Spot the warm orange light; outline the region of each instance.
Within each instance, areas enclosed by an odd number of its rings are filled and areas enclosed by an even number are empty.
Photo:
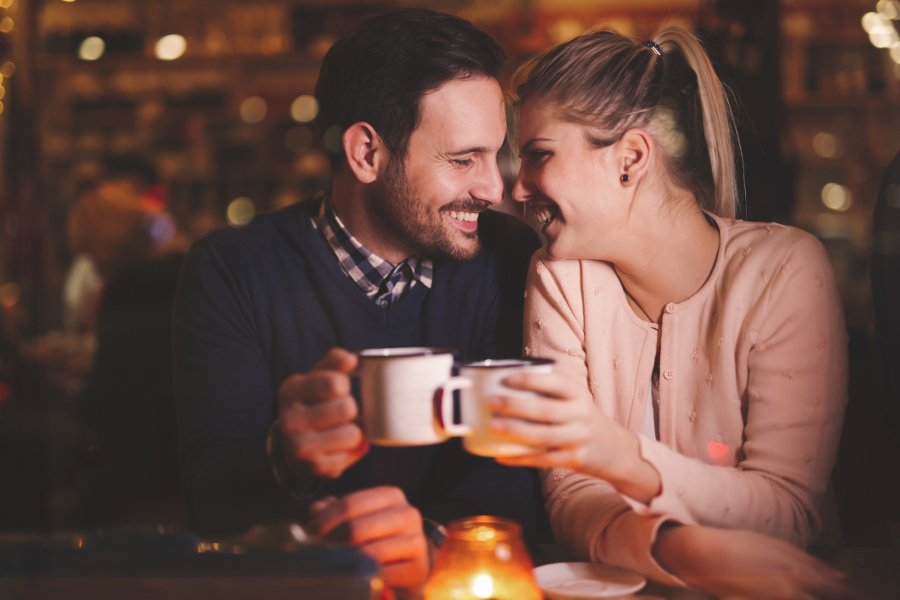
[[[424,600],[539,600],[543,597],[532,575],[532,564],[520,536],[521,528],[516,522],[496,517],[480,516],[452,522],[448,527],[448,535],[436,560],[432,574],[424,590]]]

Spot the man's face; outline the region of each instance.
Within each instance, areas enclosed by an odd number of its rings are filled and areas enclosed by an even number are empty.
[[[477,218],[488,206],[502,202],[503,186],[495,157],[505,139],[506,123],[504,102],[499,84],[490,77],[450,81],[421,99],[421,122],[411,136],[405,161],[393,157],[383,175],[383,185],[371,199],[375,214],[390,231],[416,255],[467,261],[476,256],[480,248],[477,232]]]

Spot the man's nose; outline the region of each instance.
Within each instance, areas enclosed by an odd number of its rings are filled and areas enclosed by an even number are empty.
[[[500,204],[503,199],[503,183],[497,162],[493,161],[486,161],[479,180],[479,184],[477,189],[473,191],[473,196],[494,205]]]

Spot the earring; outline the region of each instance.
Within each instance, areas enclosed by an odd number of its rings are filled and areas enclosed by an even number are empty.
[[[620,177],[621,181],[623,184],[628,182],[630,178],[628,174],[624,174]]]

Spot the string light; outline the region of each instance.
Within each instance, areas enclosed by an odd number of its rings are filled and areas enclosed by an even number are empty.
[[[261,122],[265,117],[267,113],[267,103],[263,98],[256,96],[245,99],[240,106],[240,116],[245,123],[253,124]]]

